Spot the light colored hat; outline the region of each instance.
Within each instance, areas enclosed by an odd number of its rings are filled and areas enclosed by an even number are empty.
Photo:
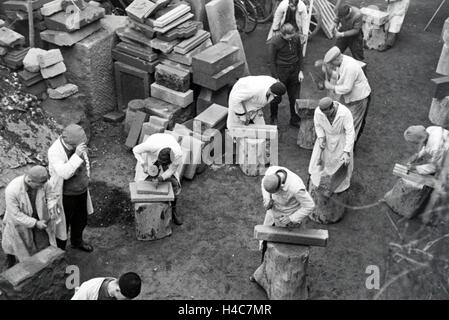
[[[340,49],[336,46],[335,46],[330,49],[329,49],[325,55],[324,59],[324,63],[329,63],[333,61],[336,58],[341,55],[341,53]]]
[[[278,188],[280,184],[280,178],[278,175],[272,174],[274,175],[268,175],[263,178],[263,186],[266,191],[270,193],[274,193],[278,191]]]
[[[405,130],[404,135],[404,139],[409,142],[416,143],[420,143],[424,141],[428,136],[428,134],[424,126],[420,125],[415,125],[417,126],[411,126]]]
[[[87,138],[84,130],[81,126],[74,124],[70,124],[63,130],[62,137],[65,143],[76,146],[82,143],[86,143],[87,142]]]
[[[33,182],[39,183],[43,183],[47,181],[48,179],[48,174],[46,168],[42,166],[38,165],[37,165],[35,166],[34,166],[28,170],[27,175]]]
[[[325,109],[329,107],[333,102],[333,100],[329,97],[325,97],[321,99],[320,98],[318,105],[319,108],[322,109],[324,108]]]

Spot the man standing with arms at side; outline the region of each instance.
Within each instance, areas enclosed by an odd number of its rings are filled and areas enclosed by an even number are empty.
[[[299,118],[295,110],[295,104],[300,95],[300,86],[304,78],[302,70],[303,66],[302,46],[300,36],[295,32],[295,28],[288,22],[281,27],[279,35],[275,35],[269,42],[269,50],[271,74],[286,86],[289,101],[290,113],[290,125],[299,127]],[[277,124],[278,108],[279,102],[273,101],[270,105],[271,117],[270,124]]]
[[[87,215],[93,213],[92,203],[89,192],[90,168],[87,156],[87,138],[83,128],[75,124],[71,124],[64,129],[62,134],[53,144],[48,151],[48,155],[49,169],[51,177],[50,181],[59,195],[59,201],[64,213],[61,217],[61,222],[57,226],[57,239],[58,247],[64,250],[66,245],[68,230],[70,226],[71,244],[72,248],[88,252],[94,251],[92,246],[84,242],[82,237],[83,231],[87,224]]]

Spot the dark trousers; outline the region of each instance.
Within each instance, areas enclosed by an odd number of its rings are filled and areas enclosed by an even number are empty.
[[[365,60],[364,59],[363,38],[363,34],[360,32],[359,34],[351,37],[345,37],[337,39],[336,45],[340,50],[343,53],[349,46],[349,48],[354,59],[361,61]]]
[[[11,268],[12,267],[16,264],[18,263],[18,261],[15,255],[7,254],[6,255],[6,260],[5,264],[7,269]]]
[[[82,244],[83,240],[82,235],[85,228],[87,224],[87,190],[85,193],[78,195],[63,195],[63,205],[66,221],[67,231],[68,233],[70,228],[70,240],[72,245],[77,246]],[[64,250],[65,249],[66,241],[61,240],[57,238],[57,243],[58,247]]]
[[[298,77],[300,71],[297,66],[289,66],[285,67],[280,65],[277,69],[280,81],[286,86],[290,109],[290,122],[298,122],[300,119],[296,113],[295,108],[296,100],[299,99],[300,93],[300,83]],[[278,112],[278,106],[279,104],[275,102],[271,102],[270,107],[271,114],[271,118],[277,118]]]

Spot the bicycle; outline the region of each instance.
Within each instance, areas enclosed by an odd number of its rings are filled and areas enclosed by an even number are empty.
[[[258,23],[257,14],[257,8],[253,0],[234,0],[234,15],[236,20],[237,28],[238,32],[252,33],[256,28]]]

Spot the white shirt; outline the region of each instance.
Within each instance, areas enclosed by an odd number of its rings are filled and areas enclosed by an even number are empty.
[[[426,130],[429,134],[427,142],[425,146],[419,151],[418,157],[422,157],[426,155],[430,157],[427,163],[420,165],[416,166],[416,171],[420,174],[426,174],[426,175],[435,173],[441,167],[445,152],[449,149],[449,131],[441,127],[437,126],[429,126]]]
[[[335,86],[335,93],[343,96],[345,103],[355,102],[366,98],[370,95],[371,89],[367,79],[358,61],[351,57],[343,55],[343,60],[338,70],[338,77],[339,77]]]

